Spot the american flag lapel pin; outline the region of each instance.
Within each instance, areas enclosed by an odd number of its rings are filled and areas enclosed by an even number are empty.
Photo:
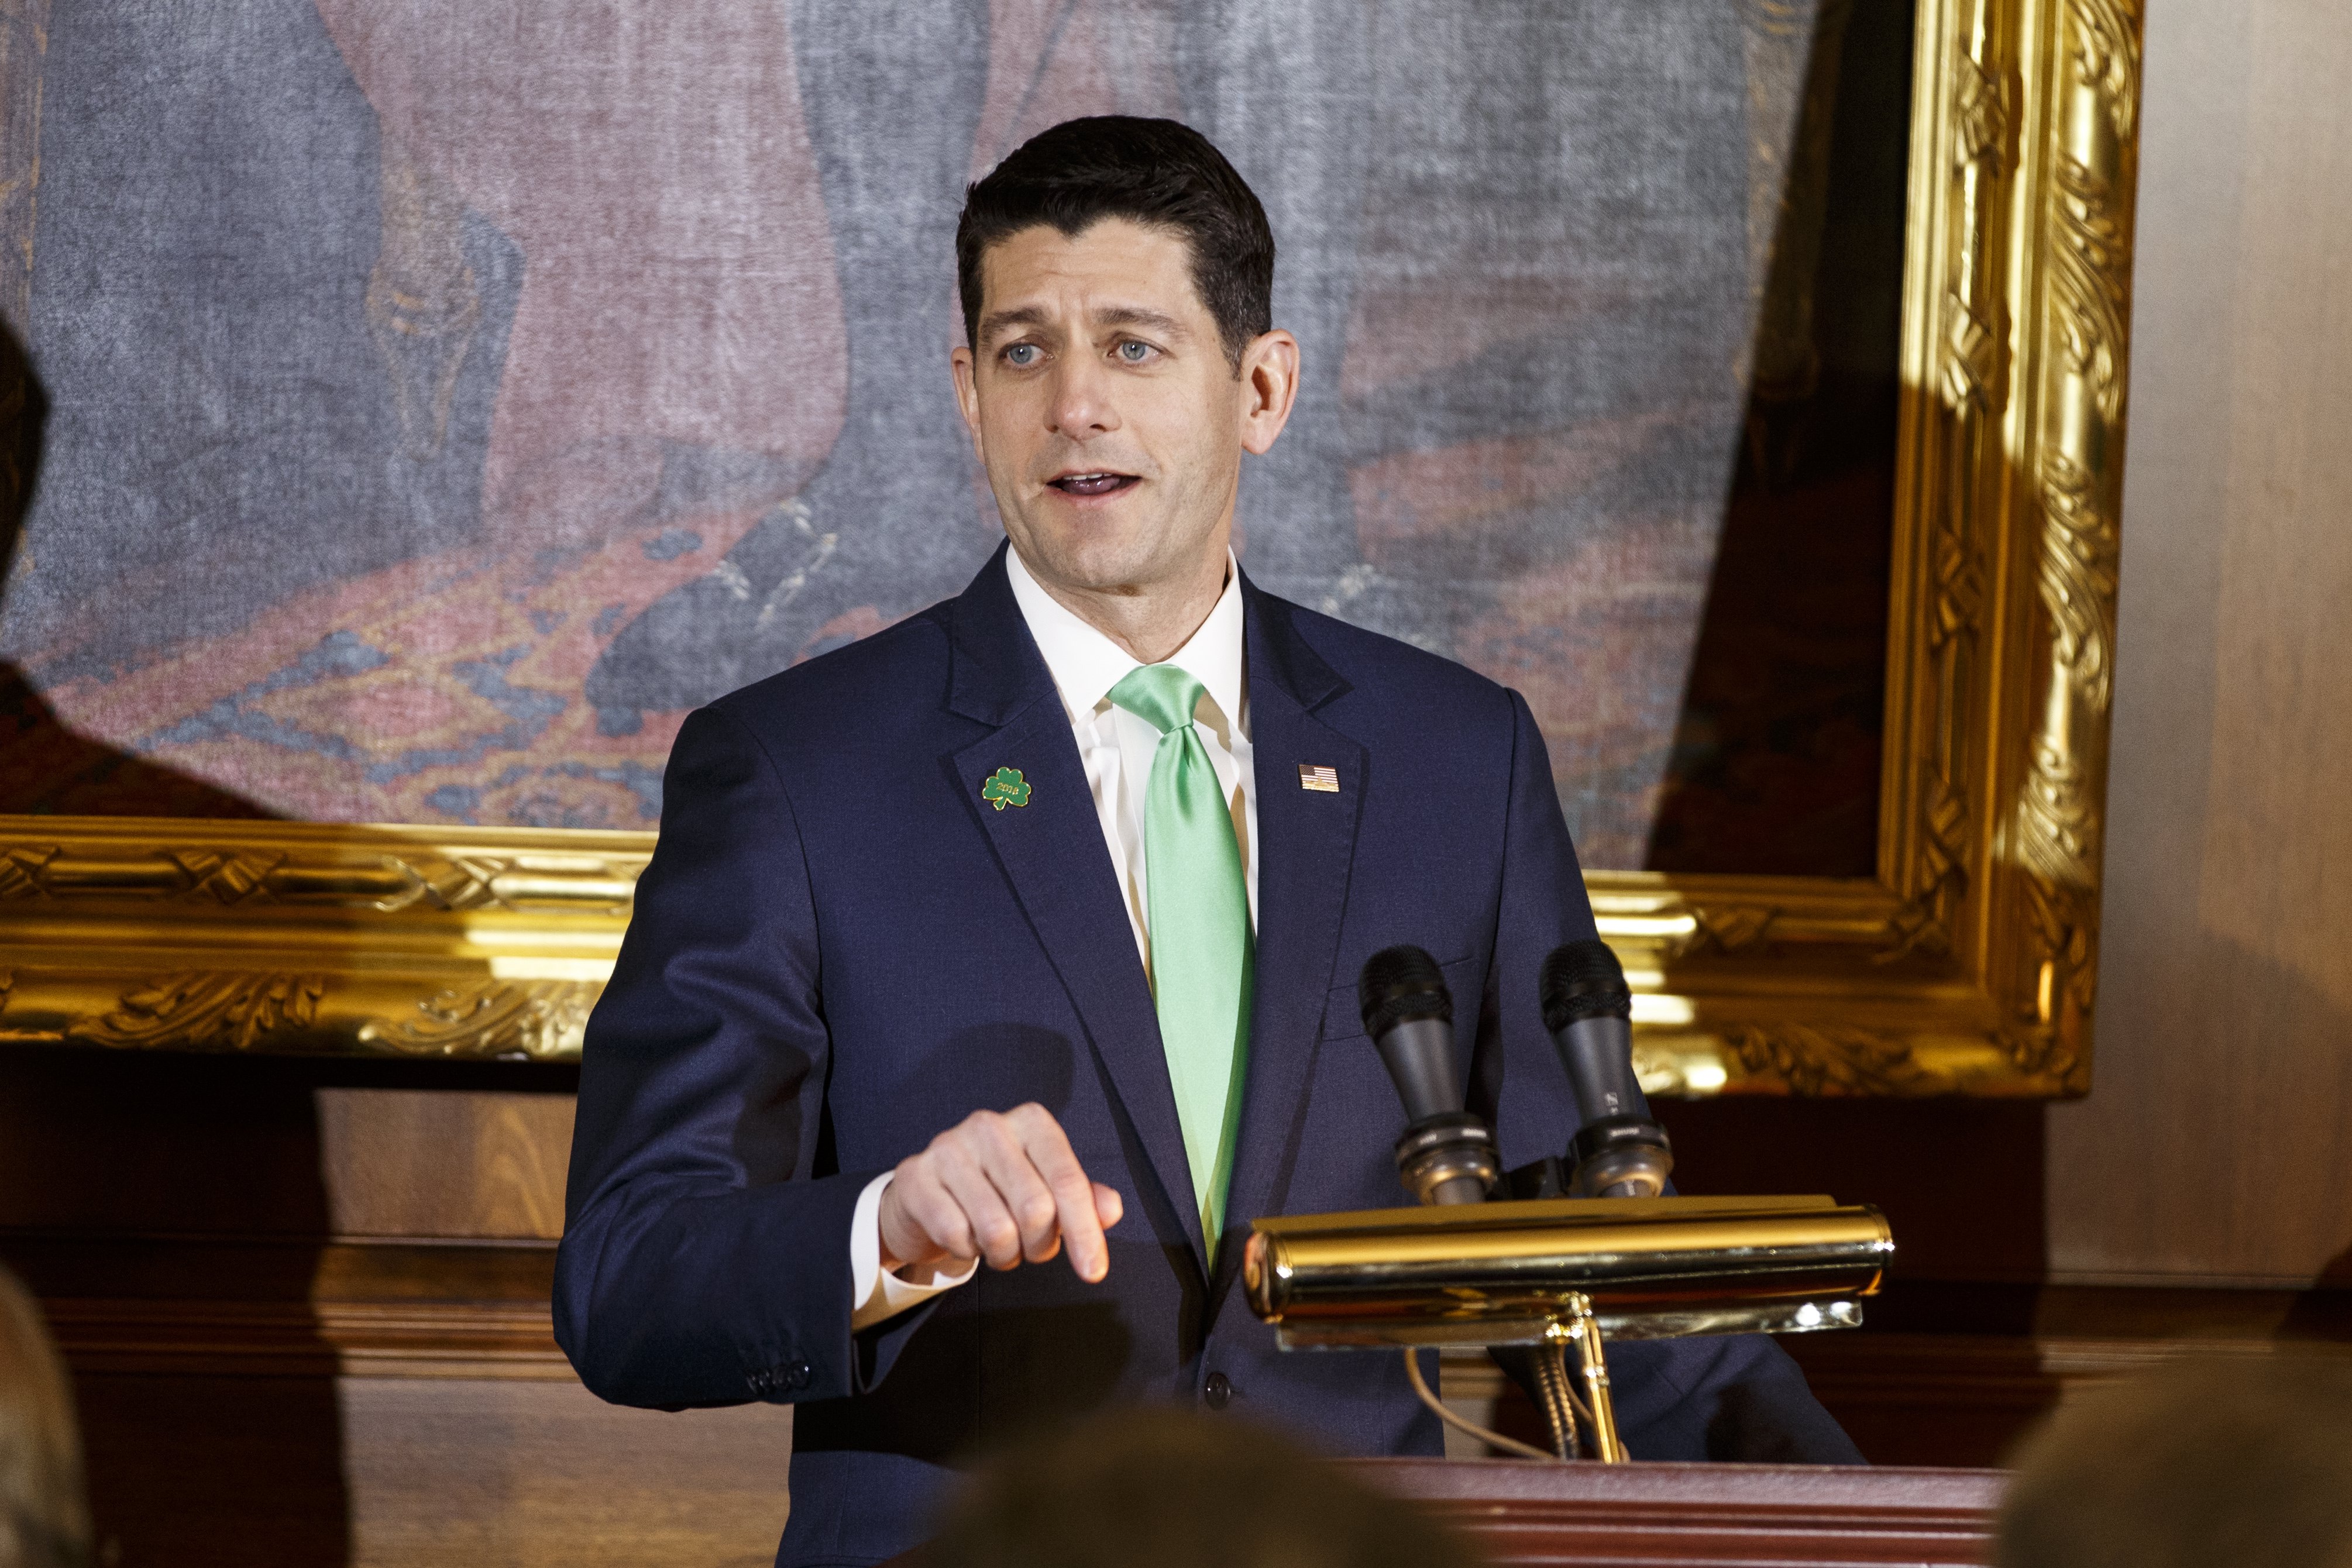
[[[1302,763],[1298,767],[1300,787],[1306,791],[1324,793],[1339,793],[1339,784],[1336,768]]]

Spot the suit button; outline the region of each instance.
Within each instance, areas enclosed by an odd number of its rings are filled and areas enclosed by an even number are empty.
[[[1221,1410],[1226,1407],[1233,1394],[1233,1385],[1229,1378],[1220,1371],[1210,1374],[1206,1380],[1203,1392],[1206,1404],[1212,1410]]]
[[[783,1368],[781,1381],[783,1387],[789,1390],[795,1391],[807,1387],[813,1379],[813,1369],[805,1360],[793,1360]]]

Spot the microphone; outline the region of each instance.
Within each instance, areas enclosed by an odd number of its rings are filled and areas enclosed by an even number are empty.
[[[1454,1059],[1452,1001],[1440,967],[1426,951],[1402,944],[1372,955],[1360,973],[1359,994],[1365,1031],[1377,1047],[1411,1121],[1393,1149],[1401,1181],[1421,1204],[1431,1205],[1483,1204],[1496,1184],[1501,1167],[1493,1133],[1484,1120],[1465,1110]],[[1545,1415],[1554,1457],[1567,1460],[1576,1451],[1576,1415],[1561,1344],[1555,1342],[1535,1347],[1489,1346],[1488,1353],[1530,1396]],[[1460,1424],[1424,1386],[1413,1350],[1406,1349],[1408,1371],[1423,1401],[1450,1424]],[[1473,1434],[1505,1446],[1511,1441],[1472,1427]],[[1559,1161],[1547,1161],[1556,1173]]]
[[[1401,1181],[1418,1201],[1428,1205],[1484,1202],[1500,1169],[1492,1131],[1482,1119],[1465,1110],[1454,1058],[1452,1001],[1438,963],[1423,950],[1404,944],[1381,951],[1368,961],[1360,977],[1359,997],[1365,1031],[1379,1050],[1411,1123],[1393,1149]]]
[[[1648,1197],[1660,1194],[1674,1163],[1665,1129],[1645,1114],[1631,1062],[1630,994],[1620,963],[1606,943],[1596,938],[1561,945],[1546,959],[1540,973],[1539,994],[1545,1026],[1560,1055],[1584,1120],[1570,1146],[1570,1191],[1576,1196]]]

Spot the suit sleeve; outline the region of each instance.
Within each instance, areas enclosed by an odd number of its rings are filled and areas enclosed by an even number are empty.
[[[1538,980],[1544,959],[1559,943],[1592,938],[1598,931],[1558,798],[1544,741],[1523,699],[1512,692],[1512,773],[1498,921],[1473,1067],[1472,1104],[1494,1125],[1507,1168],[1559,1152],[1583,1119],[1541,1021]],[[1619,1342],[1608,1348],[1619,1424],[1630,1455],[1638,1459],[1859,1464],[1864,1459],[1848,1436],[1811,1394],[1800,1368],[1769,1337],[1746,1335]]]
[[[861,1335],[852,1333],[851,1222],[860,1194],[876,1173],[832,1171],[823,1102],[832,1046],[823,1010],[817,921],[798,825],[780,776],[754,739],[722,709],[704,709],[686,721],[667,764],[658,846],[643,877],[614,973],[588,1024],[553,1305],[555,1335],[588,1388],[614,1403],[667,1408],[841,1397],[873,1388],[929,1310],[912,1310]]]

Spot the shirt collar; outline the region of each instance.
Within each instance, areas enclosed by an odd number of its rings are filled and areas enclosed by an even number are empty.
[[[1046,592],[1025,567],[1017,550],[1006,550],[1006,569],[1013,593],[1073,722],[1100,710],[1111,689],[1140,662]],[[1224,588],[1214,606],[1192,637],[1165,662],[1177,665],[1202,682],[1207,697],[1231,726],[1244,727],[1244,616],[1237,563],[1228,550]]]

